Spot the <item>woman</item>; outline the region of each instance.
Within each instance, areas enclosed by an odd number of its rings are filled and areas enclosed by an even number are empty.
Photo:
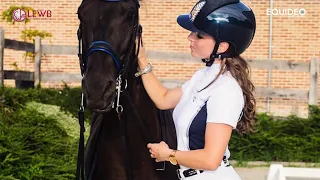
[[[180,168],[177,173],[179,178],[191,180],[236,180],[241,179],[228,162],[230,155],[228,144],[233,128],[242,134],[251,130],[255,121],[255,100],[253,94],[254,86],[249,78],[249,67],[245,60],[239,56],[251,44],[255,31],[255,16],[250,8],[237,0],[211,1],[201,0],[195,5],[190,14],[180,15],[177,20],[179,25],[192,32],[189,37],[191,53],[193,57],[202,59],[206,66],[195,73],[192,78],[180,87],[175,89],[168,89],[164,87],[152,72],[152,67],[146,58],[145,50],[142,46],[138,57],[140,70],[135,76],[141,76],[147,93],[159,109],[170,109],[174,108],[173,117],[176,128],[178,145],[177,150],[171,150],[165,142],[147,144],[152,157],[158,161],[169,161],[173,164],[179,164]]]

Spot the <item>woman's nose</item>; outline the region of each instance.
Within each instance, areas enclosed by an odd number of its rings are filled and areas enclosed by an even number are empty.
[[[195,32],[191,32],[188,37],[188,40],[192,42],[195,40]]]

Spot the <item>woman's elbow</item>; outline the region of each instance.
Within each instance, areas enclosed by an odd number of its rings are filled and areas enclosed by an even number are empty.
[[[214,171],[220,166],[221,162],[219,162],[216,160],[210,159],[212,158],[207,158],[206,161],[205,165],[206,163],[206,169],[209,170]]]
[[[170,109],[168,108],[164,105],[160,104],[156,104],[155,102],[155,106],[159,109],[161,110],[165,110]]]
[[[175,107],[169,102],[164,100],[162,101],[157,102],[159,103],[155,103],[155,105],[158,109],[163,110],[167,110],[172,109]]]

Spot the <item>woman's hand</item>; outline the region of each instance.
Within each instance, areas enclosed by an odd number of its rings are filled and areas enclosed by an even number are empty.
[[[168,161],[168,159],[173,150],[169,148],[167,144],[165,142],[161,141],[160,143],[150,143],[146,146],[149,148],[149,152],[151,153],[151,157],[156,159],[156,162],[167,161]]]
[[[138,62],[140,69],[144,69],[148,64],[147,58],[146,55],[146,51],[144,47],[143,48],[142,36],[141,34],[141,39],[140,46],[138,54]],[[138,44],[139,39],[137,37],[136,42],[136,50],[137,52],[138,48],[139,42]]]

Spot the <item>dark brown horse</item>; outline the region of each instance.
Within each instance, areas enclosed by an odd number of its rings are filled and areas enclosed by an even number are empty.
[[[176,149],[176,136],[171,114],[171,111],[162,111],[156,108],[148,96],[143,86],[140,78],[136,78],[134,74],[137,70],[136,38],[141,38],[141,27],[139,24],[139,0],[83,0],[78,10],[78,16],[80,20],[80,25],[78,33],[79,43],[79,54],[81,69],[83,77],[82,84],[82,89],[86,102],[87,108],[94,112],[91,122],[90,136],[85,149],[84,170],[81,154],[82,147],[80,146],[79,160],[77,173],[78,179],[99,180],[167,180],[178,179],[175,171],[177,167],[173,166],[169,163],[157,163],[151,158],[147,148],[147,143],[152,142],[159,142],[163,140],[167,142],[171,148]]]

